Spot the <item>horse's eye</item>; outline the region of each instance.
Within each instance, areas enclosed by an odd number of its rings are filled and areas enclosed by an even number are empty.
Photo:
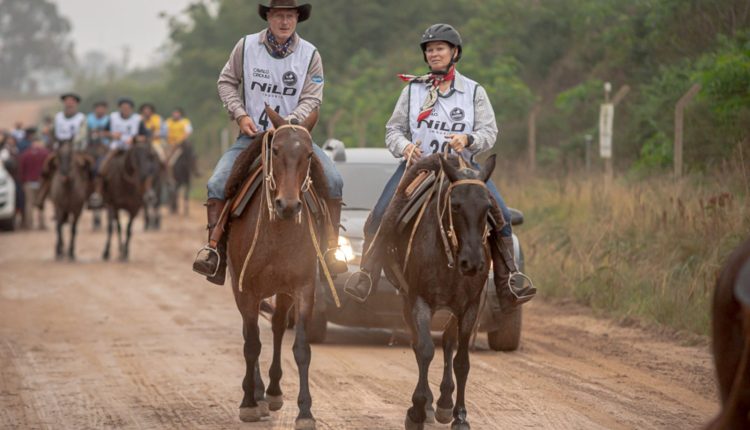
[[[312,159],[313,153],[309,153],[307,159],[308,157],[308,160]]]

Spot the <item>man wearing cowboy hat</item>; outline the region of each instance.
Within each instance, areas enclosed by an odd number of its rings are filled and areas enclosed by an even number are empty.
[[[53,137],[52,147],[56,149],[64,143],[71,143],[74,149],[82,149],[87,132],[86,115],[78,111],[81,98],[77,93],[68,92],[61,95],[60,98],[63,104],[63,110],[57,113],[54,118],[52,135]],[[35,203],[37,207],[42,208],[51,185],[51,177],[53,172],[50,167],[50,163],[46,163],[42,173],[42,182]]]
[[[255,136],[273,127],[263,108],[268,105],[289,121],[302,121],[322,103],[324,77],[321,58],[315,46],[300,37],[296,32],[296,25],[310,18],[311,4],[300,5],[294,0],[271,0],[269,5],[259,5],[259,16],[268,23],[268,28],[240,39],[234,48],[218,79],[218,93],[231,118],[239,124],[240,134],[236,142],[220,159],[208,183],[207,212],[209,235],[218,221],[225,204],[224,188],[237,156],[248,147]],[[206,276],[209,281],[222,285],[225,277],[225,237],[217,241],[214,237],[210,244],[199,251],[193,266],[195,271]],[[343,182],[333,163],[317,145],[313,145],[314,151],[324,167],[331,197],[327,202],[335,234],[339,227]],[[347,269],[345,263],[335,259],[338,237],[330,237],[325,258],[326,263],[333,273],[344,273]]]

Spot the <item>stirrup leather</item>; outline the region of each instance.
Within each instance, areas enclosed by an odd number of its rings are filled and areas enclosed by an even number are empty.
[[[367,272],[363,270],[358,271],[353,273],[347,280],[344,286],[344,291],[348,294],[355,300],[360,303],[365,303],[365,302],[372,292],[373,284],[372,276]],[[358,284],[361,275],[366,276],[368,281],[369,286],[367,292],[367,293],[363,299],[351,293],[352,289],[350,288],[352,279],[354,279],[356,274]]]
[[[196,258],[203,250],[207,251],[216,255],[217,261],[216,268],[212,274],[206,275],[194,269],[195,272],[212,278],[216,276],[218,272],[221,265],[221,256],[217,249],[213,248],[208,245],[206,245],[200,249],[196,255]]]

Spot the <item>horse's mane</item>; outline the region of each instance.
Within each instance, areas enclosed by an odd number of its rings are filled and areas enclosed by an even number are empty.
[[[242,151],[236,160],[233,168],[226,185],[225,190],[225,196],[228,199],[236,195],[239,191],[244,181],[252,174],[251,169],[253,162],[261,155],[262,149],[263,136],[268,132],[256,136],[246,149]],[[315,155],[312,160],[311,169],[311,178],[316,191],[319,197],[325,199],[329,198],[328,186],[321,161]]]

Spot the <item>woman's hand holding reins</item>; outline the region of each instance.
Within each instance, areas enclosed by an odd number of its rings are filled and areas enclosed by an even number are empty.
[[[421,159],[422,155],[422,151],[420,147],[413,143],[409,143],[403,151],[403,155],[409,163],[413,163]]]

